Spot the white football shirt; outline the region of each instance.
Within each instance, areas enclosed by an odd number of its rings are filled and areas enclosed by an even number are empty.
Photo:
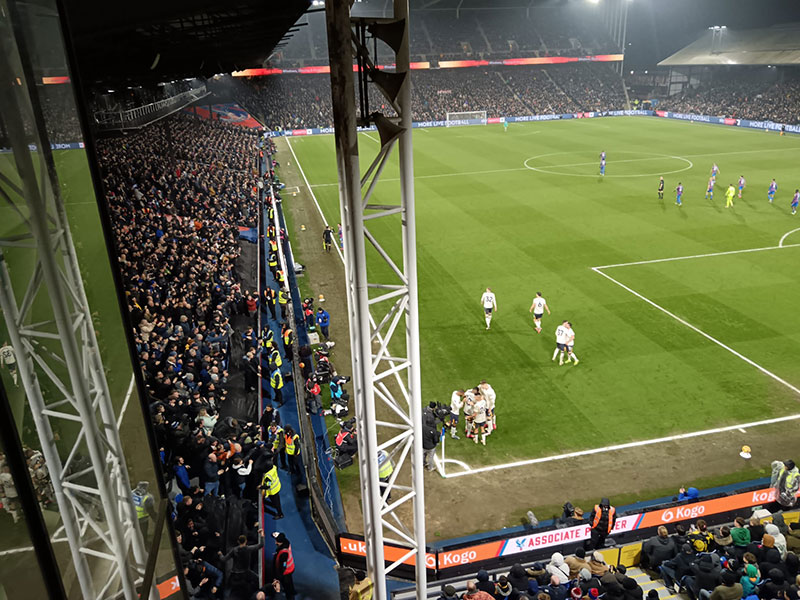
[[[556,342],[561,344],[565,344],[569,336],[569,332],[566,327],[562,326],[558,326],[556,330]]]
[[[534,311],[535,314],[541,314],[544,312],[544,308],[546,304],[546,299],[537,296],[533,301]]]
[[[489,308],[496,308],[496,300],[494,292],[484,292],[481,298],[481,302],[484,308],[488,309]]]

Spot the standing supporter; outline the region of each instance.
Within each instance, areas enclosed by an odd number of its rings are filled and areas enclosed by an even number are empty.
[[[284,353],[288,362],[291,364],[293,361],[293,344],[294,336],[292,330],[287,323],[283,323],[281,329],[281,336],[283,344]]]
[[[228,553],[224,555],[220,552],[218,554],[224,564],[232,559],[232,565],[230,573],[230,582],[233,587],[240,588],[246,586],[254,589],[258,587],[258,575],[251,568],[253,561],[253,554],[259,551],[264,546],[263,531],[259,529],[259,540],[257,544],[247,545],[247,536],[241,534],[237,540],[237,546],[231,549]]]
[[[611,506],[608,498],[602,498],[600,504],[595,506],[589,517],[591,532],[591,537],[589,543],[589,547],[596,550],[604,547],[605,540],[613,529],[616,521],[616,511],[615,507]]]
[[[295,432],[291,426],[287,425],[284,431],[285,443],[285,451],[288,462],[288,469],[291,474],[300,474],[300,465],[299,461],[300,451],[300,437]]]
[[[281,586],[286,596],[287,600],[293,600],[295,596],[295,590],[293,580],[293,574],[295,570],[295,566],[290,543],[285,534],[276,532],[274,536],[276,544],[276,551],[273,558],[273,566],[276,579],[280,582]]]
[[[321,307],[317,309],[316,321],[320,328],[321,333],[327,341],[329,338],[329,332],[330,316],[328,312]]]
[[[657,535],[646,542],[643,547],[643,558],[646,563],[644,566],[657,571],[663,562],[671,559],[675,557],[677,553],[677,549],[673,538],[669,537],[668,532],[666,527],[660,526],[657,531]]]

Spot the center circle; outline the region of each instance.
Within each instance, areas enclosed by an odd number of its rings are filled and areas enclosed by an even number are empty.
[[[531,166],[529,162],[548,157],[563,155],[576,155],[571,152],[560,152],[537,155],[527,159],[522,163],[526,169],[546,174],[568,177],[590,177],[619,178],[647,177],[680,173],[691,169],[694,165],[689,159],[678,156],[652,153],[628,151],[619,151],[614,154],[634,154],[645,157],[615,161],[619,163],[625,163],[645,161],[661,158],[681,161],[687,164],[683,168],[667,171],[662,171],[650,173],[628,174],[608,174],[604,176],[593,174],[558,172],[557,169],[578,166],[597,164],[600,161],[571,163],[564,165],[556,165],[537,167]],[[607,161],[607,167],[615,165],[613,161]]]

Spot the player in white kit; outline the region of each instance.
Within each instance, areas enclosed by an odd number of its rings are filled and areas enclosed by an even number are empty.
[[[574,354],[573,349],[575,341],[575,333],[570,321],[565,323],[569,331],[567,342],[566,344],[568,356],[566,362],[574,361],[573,365],[577,365],[579,361],[576,355]]]
[[[486,399],[479,393],[474,404],[474,416],[473,414],[474,426],[473,434],[475,444],[479,442],[478,438],[480,437],[480,442],[485,446],[486,444],[488,420],[487,411],[488,411]]]
[[[495,294],[487,286],[486,290],[481,297],[481,303],[484,309],[486,326],[486,329],[489,330],[493,312],[497,312],[497,306]]]
[[[558,326],[555,333],[556,339],[556,348],[553,354],[552,360],[555,361],[557,356],[559,356],[559,365],[563,365],[564,354],[567,347],[566,345],[569,338],[569,331],[566,325],[567,321],[563,321],[561,325]]]
[[[5,341],[0,349],[0,359],[3,368],[8,368],[13,380],[14,385],[17,385],[17,369],[16,358],[14,349]]]
[[[466,390],[463,397],[464,399],[463,409],[465,417],[465,434],[467,438],[473,438],[474,418],[474,407],[476,400],[473,390]]]
[[[451,438],[458,440],[457,430],[460,412],[464,404],[463,395],[464,397],[464,390],[456,390],[451,394],[450,413],[450,432]]]
[[[487,404],[487,434],[491,434],[493,430],[497,428],[495,407],[496,401],[496,394],[491,385],[484,380],[478,386]]]
[[[541,321],[544,311],[546,310],[549,316],[551,313],[546,301],[542,296],[541,292],[537,292],[528,313],[533,313],[533,317],[535,328],[537,333],[541,333]]]

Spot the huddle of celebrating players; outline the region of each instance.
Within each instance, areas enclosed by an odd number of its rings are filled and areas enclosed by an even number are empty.
[[[464,416],[466,437],[473,440],[475,444],[482,443],[485,447],[487,437],[497,428],[495,410],[496,394],[492,387],[484,380],[474,388],[466,390],[455,390],[451,396],[449,422],[451,439],[461,439],[457,434],[461,410],[463,410]]]
[[[733,184],[729,184],[725,192],[726,203],[725,208],[734,207],[734,197],[738,195],[738,199],[742,199],[744,190],[746,186],[746,179],[741,174],[738,180],[738,193]],[[711,175],[708,181],[705,199],[713,201],[716,178],[720,173],[720,168],[714,163],[711,170]],[[790,204],[791,214],[795,216],[800,202],[800,189],[796,189]],[[769,202],[773,203],[778,186],[774,177],[768,186],[767,197]],[[682,206],[683,185],[679,182],[675,189],[676,197],[676,205]],[[663,199],[664,187],[664,179],[660,176],[657,193],[659,199]]]

